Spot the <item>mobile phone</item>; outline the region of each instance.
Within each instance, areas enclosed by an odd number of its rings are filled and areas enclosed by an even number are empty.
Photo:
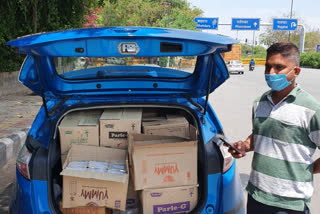
[[[239,149],[235,147],[227,141],[227,140],[222,137],[219,138],[223,141],[223,142],[226,147],[227,145],[227,147],[232,149],[236,151],[236,154],[240,154],[245,155],[245,152],[240,150]]]

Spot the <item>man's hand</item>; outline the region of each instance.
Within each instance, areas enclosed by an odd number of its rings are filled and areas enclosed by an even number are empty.
[[[313,168],[313,174],[315,174],[320,173],[320,158],[316,160],[313,165],[314,165]]]
[[[238,151],[235,150],[234,148],[230,147],[229,146],[228,152],[235,158],[241,158],[245,156],[247,151],[246,148],[246,143],[242,141],[237,141],[239,142],[236,142],[232,144],[230,144],[238,150]],[[239,151],[241,151],[241,153],[238,152]]]

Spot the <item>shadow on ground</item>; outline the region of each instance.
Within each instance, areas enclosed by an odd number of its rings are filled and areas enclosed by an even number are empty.
[[[8,213],[9,204],[10,202],[10,197],[11,197],[14,185],[12,182],[11,184],[10,184],[4,189],[2,193],[0,193],[0,214],[3,214]]]

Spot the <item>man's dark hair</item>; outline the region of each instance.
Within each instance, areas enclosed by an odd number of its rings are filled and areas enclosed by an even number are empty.
[[[300,55],[299,50],[297,47],[297,46],[290,42],[280,42],[272,45],[267,49],[267,59],[273,55],[277,54],[281,54],[284,57],[290,60],[296,64],[298,67],[300,63]]]

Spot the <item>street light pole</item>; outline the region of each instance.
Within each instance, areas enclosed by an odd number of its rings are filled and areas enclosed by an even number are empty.
[[[171,3],[167,1],[166,1],[159,4],[166,6],[167,6],[167,11],[168,19],[167,28],[169,28],[170,18],[170,7]],[[168,56],[167,67],[169,67],[170,60],[170,56]]]
[[[293,4],[293,0],[291,0],[291,7],[290,16],[290,20],[292,18],[292,14]],[[290,42],[290,39],[291,31],[289,31],[288,41]]]
[[[254,57],[254,53],[255,39],[255,31],[253,31],[253,38],[252,51],[252,59]]]

